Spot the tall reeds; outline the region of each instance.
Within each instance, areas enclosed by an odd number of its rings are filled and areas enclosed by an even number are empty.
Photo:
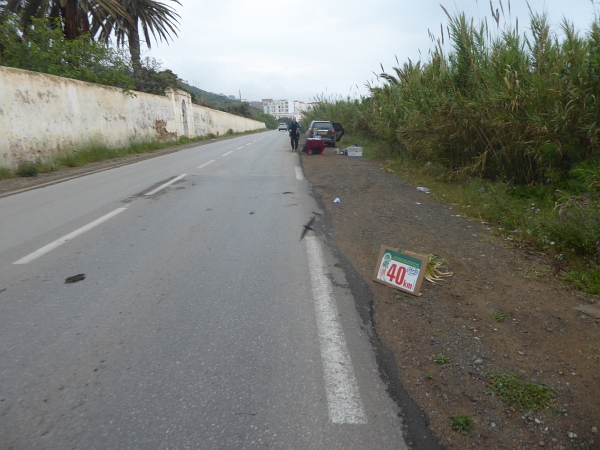
[[[524,184],[550,179],[557,181],[585,162],[600,160],[599,142],[600,104],[600,22],[597,17],[586,34],[578,33],[566,19],[562,24],[560,36],[552,31],[545,14],[531,13],[528,34],[520,34],[518,22],[500,28],[500,12],[492,10],[493,20],[490,28],[486,19],[478,25],[464,15],[448,15],[448,23],[437,38],[430,32],[433,45],[427,62],[408,62],[378,76],[382,86],[368,85],[369,95],[361,98],[333,99],[319,98],[320,103],[307,118],[326,118],[342,122],[350,131],[380,137],[391,151],[404,152],[408,157],[441,163],[452,173],[474,174],[488,178],[505,177]],[[446,39],[451,49],[446,52]]]

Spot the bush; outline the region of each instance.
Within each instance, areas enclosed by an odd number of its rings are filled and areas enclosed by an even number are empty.
[[[18,176],[23,177],[32,177],[37,176],[38,172],[38,169],[35,163],[22,163],[18,165],[17,172],[16,172]]]
[[[484,21],[478,25],[464,15],[448,16],[448,38],[453,50],[446,56],[442,47],[431,49],[429,61],[414,63],[410,61],[378,76],[384,86],[369,86],[369,97],[338,99],[317,98],[319,104],[305,116],[305,122],[315,119],[340,121],[349,132],[375,136],[384,142],[388,154],[404,155],[420,161],[432,161],[459,175],[478,176],[493,180],[506,177],[518,185],[539,182],[564,180],[574,168],[580,167],[581,176],[586,177],[590,185],[599,185],[598,163],[592,166],[578,166],[584,161],[597,155],[600,130],[596,125],[599,109],[596,99],[600,97],[600,18],[596,18],[585,36],[580,35],[566,20],[561,24],[562,38],[553,33],[545,15],[532,13],[529,27],[532,33],[524,38],[515,26],[497,27],[496,36]]]
[[[11,172],[8,168],[2,167],[0,167],[0,180],[3,179],[10,178],[11,174]]]
[[[465,435],[472,429],[473,425],[473,421],[468,416],[459,414],[454,416],[450,417],[452,429],[461,433]]]
[[[0,65],[45,73],[79,80],[129,89],[134,87],[130,76],[131,70],[128,64],[126,55],[120,52],[94,41],[89,34],[70,40],[63,39],[61,22],[57,20],[39,19],[33,18],[28,28],[23,33],[19,28],[19,17],[13,14],[8,14],[0,24]]]

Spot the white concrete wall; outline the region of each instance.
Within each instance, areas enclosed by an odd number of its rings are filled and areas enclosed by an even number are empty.
[[[265,123],[191,104],[191,95],[182,91],[168,89],[164,96],[141,93],[126,94],[119,88],[103,86],[45,74],[0,66],[0,166],[15,169],[19,163],[27,161],[42,161],[74,151],[93,142],[113,147],[128,146],[130,142],[159,139],[172,140],[184,135],[190,137],[213,134],[225,134],[230,128],[235,132],[251,131],[265,128]]]

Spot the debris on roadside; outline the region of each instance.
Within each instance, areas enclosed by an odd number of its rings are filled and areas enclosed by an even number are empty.
[[[417,191],[422,192],[429,194],[430,192],[430,190],[428,188],[424,187],[417,187]]]
[[[446,259],[436,256],[433,254],[421,254],[427,258],[428,258],[429,262],[426,269],[425,278],[428,281],[434,284],[439,281],[445,281],[443,278],[451,277],[454,274],[451,271],[443,272],[439,269],[442,265],[447,263]]]
[[[85,274],[79,274],[66,278],[65,282],[66,284],[70,283],[74,283],[85,279]]]
[[[307,232],[310,231],[314,231],[314,230],[311,225],[312,225],[316,218],[316,216],[313,216],[309,221],[307,224],[303,225],[304,230],[303,228],[301,235],[300,240],[302,240]]]
[[[574,309],[594,318],[595,319],[600,319],[600,305],[579,305],[575,307],[574,308]]]
[[[341,202],[339,198],[335,198],[333,202],[336,203],[340,203]]]

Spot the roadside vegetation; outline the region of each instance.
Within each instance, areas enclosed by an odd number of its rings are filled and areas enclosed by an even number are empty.
[[[597,16],[585,32],[577,31],[565,18],[555,33],[544,14],[531,12],[527,34],[520,31],[518,19],[511,25],[501,8],[479,24],[463,14],[448,16],[448,23],[441,26],[439,38],[430,33],[432,45],[428,61],[407,62],[379,75],[380,87],[367,83],[370,95],[359,98],[318,98],[319,104],[304,118],[305,123],[317,119],[341,122],[349,133],[345,140],[349,146],[356,142],[365,148],[366,155],[381,159],[383,168],[419,186],[427,186],[434,196],[453,205],[456,211],[486,223],[491,233],[549,255],[555,261],[551,271],[585,291],[600,294],[600,131],[600,22]]]
[[[212,94],[189,85],[170,70],[162,68],[160,63],[152,58],[141,58],[141,41],[150,49],[153,41],[167,41],[177,36],[179,16],[168,2],[180,3],[176,0],[153,1],[129,0],[75,0],[67,2],[56,0],[8,0],[0,2],[0,65],[45,73],[94,83],[122,88],[128,95],[135,95],[134,91],[163,95],[167,88],[183,89],[191,94],[193,103],[264,122],[268,129],[275,129],[278,125],[274,118],[253,107],[248,103],[230,99],[222,95]]]
[[[211,134],[207,136],[200,136],[192,138],[182,137],[176,141],[153,141],[133,143],[127,147],[115,148],[110,148],[105,145],[91,143],[86,147],[74,149],[70,154],[54,158],[49,161],[28,162],[20,164],[15,171],[6,168],[0,167],[0,180],[15,177],[34,177],[41,173],[48,173],[71,167],[80,167],[91,163],[124,157],[130,155],[148,153],[168,148],[186,144],[208,140],[218,139],[220,136]],[[221,137],[258,133],[263,130],[236,133],[230,130]]]

